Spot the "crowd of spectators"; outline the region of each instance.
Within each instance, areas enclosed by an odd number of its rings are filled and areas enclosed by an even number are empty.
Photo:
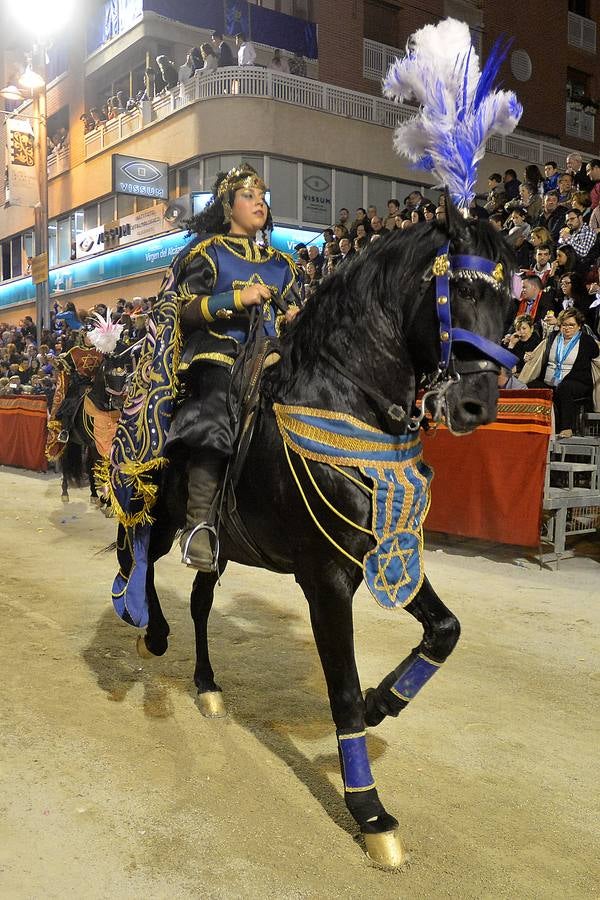
[[[101,104],[91,108],[80,116],[86,134],[120,116],[129,114],[140,108],[141,103],[172,92],[195,76],[209,73],[221,67],[242,66],[255,66],[257,58],[256,50],[252,42],[241,32],[235,35],[235,49],[219,32],[213,32],[210,41],[190,49],[181,65],[163,53],[155,58],[155,66],[148,66],[144,72],[144,89],[139,91],[133,96],[127,96],[125,91],[121,90]],[[268,70],[307,77],[306,60],[298,52],[287,58],[276,48],[267,67]]]
[[[571,153],[563,173],[552,160],[545,164],[543,174],[535,164],[525,167],[521,180],[514,169],[508,169],[504,174],[492,173],[488,181],[489,192],[473,201],[470,212],[473,217],[485,219],[505,235],[515,254],[518,276],[514,284],[515,295],[505,341],[515,340],[514,318],[518,315],[531,315],[536,333],[542,338],[549,324],[564,309],[575,307],[584,315],[587,327],[596,337],[600,338],[600,159],[593,159],[584,165],[581,155]],[[356,209],[354,218],[346,207],[340,208],[336,223],[324,230],[322,241],[310,246],[296,245],[299,264],[304,273],[307,295],[312,295],[321,279],[341,264],[362,252],[370,243],[390,231],[408,229],[418,222],[445,219],[444,194],[431,201],[418,190],[412,190],[401,203],[392,197],[387,203],[387,210],[381,212],[374,206]]]
[[[0,322],[0,395],[45,394],[50,409],[56,386],[57,366],[57,357],[77,344],[80,339],[82,330],[91,322],[91,313],[95,311],[105,314],[106,308],[101,304],[89,311],[77,309],[70,300],[61,305],[55,304],[51,317],[51,327],[43,332],[38,346],[36,327],[31,316],[25,316],[16,326]],[[147,318],[154,298],[135,297],[130,302],[122,298],[115,301],[112,319],[124,325],[122,340],[133,345],[145,335]]]

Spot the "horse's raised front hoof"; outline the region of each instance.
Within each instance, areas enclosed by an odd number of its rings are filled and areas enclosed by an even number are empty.
[[[64,503],[68,503],[69,501],[69,496],[67,493],[63,493],[61,496],[61,501]]]
[[[365,724],[369,727],[374,727],[381,723],[385,717],[385,713],[380,710],[376,703],[377,694],[375,688],[369,688],[364,692],[365,710]]]
[[[151,659],[156,658],[156,654],[152,653],[152,652],[148,647],[145,639],[145,635],[139,634],[136,641],[136,648],[138,656],[144,659]]]
[[[224,703],[222,691],[207,691],[198,693],[198,704],[200,711],[204,717],[213,718],[219,718],[227,716],[227,712]]]
[[[370,822],[365,823],[361,828],[362,833],[368,858],[373,862],[380,866],[391,869],[396,869],[402,866],[406,861],[406,856],[400,840],[397,827],[398,823],[393,817],[386,814]]]

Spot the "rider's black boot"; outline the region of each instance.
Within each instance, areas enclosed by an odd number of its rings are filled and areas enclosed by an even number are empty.
[[[208,521],[209,512],[218,490],[223,467],[221,461],[208,458],[194,464],[190,464],[188,472],[188,499],[186,513],[186,527],[181,536],[182,563],[203,572],[210,572],[214,570],[215,564],[213,548],[211,544],[211,534],[216,539],[214,523]]]

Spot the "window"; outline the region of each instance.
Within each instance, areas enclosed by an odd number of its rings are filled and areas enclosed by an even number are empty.
[[[115,197],[113,196],[101,202],[99,206],[100,225],[104,225],[115,220]]]
[[[20,235],[11,240],[11,277],[14,278],[21,276],[23,272],[22,259],[22,240]]]
[[[56,220],[48,222],[48,257],[49,267],[57,266],[57,224]]]
[[[84,223],[84,210],[76,210],[73,215],[73,224],[74,232],[73,237],[75,238],[84,233],[86,229]]]
[[[98,226],[98,204],[94,204],[83,209],[84,225],[84,231],[88,231]]]
[[[135,198],[131,195],[123,194],[117,194],[117,218],[120,219],[130,215],[134,213]]]
[[[35,255],[35,251],[34,236],[32,232],[28,232],[24,234],[23,238],[24,254],[27,259],[31,258]]]
[[[58,260],[58,264],[68,262],[71,258],[71,217],[58,219],[57,231],[58,239],[57,244]]]
[[[270,165],[270,176],[271,202],[274,217],[278,220],[284,220],[296,221],[298,217],[298,182],[297,175],[298,167],[297,163],[282,159],[271,158]]]
[[[147,209],[153,206],[155,202],[152,198],[144,197],[136,197],[136,209],[139,213],[139,211]]]
[[[198,162],[179,170],[179,191],[180,195],[196,192],[200,190],[200,167]]]
[[[574,13],[583,17],[589,18],[588,9],[588,0],[568,0],[568,11]]]
[[[352,221],[356,209],[363,206],[363,176],[357,173],[336,170],[336,182],[335,201],[336,207],[333,211],[332,223],[338,220],[338,212],[341,207],[345,207],[349,210]]]
[[[387,179],[378,178],[373,176],[368,176],[367,201],[367,205],[376,207],[379,215],[385,217],[387,214],[387,201],[393,196],[391,181]]]
[[[11,278],[11,246],[10,241],[5,241],[1,243],[2,257],[2,279],[3,281]]]

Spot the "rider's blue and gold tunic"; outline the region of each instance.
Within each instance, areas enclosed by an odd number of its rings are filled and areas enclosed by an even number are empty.
[[[181,389],[174,418],[165,446],[168,456],[181,448],[204,450],[223,457],[230,456],[236,435],[227,406],[231,370],[241,347],[248,337],[250,319],[248,309],[241,303],[241,292],[247,285],[262,284],[281,297],[284,305],[294,304],[300,294],[296,267],[289,257],[275,249],[262,247],[249,238],[217,235],[197,241],[187,252],[177,290],[182,306],[181,319],[184,344],[178,371]],[[274,339],[278,334],[283,315],[273,301],[265,300],[262,321],[265,336]]]

